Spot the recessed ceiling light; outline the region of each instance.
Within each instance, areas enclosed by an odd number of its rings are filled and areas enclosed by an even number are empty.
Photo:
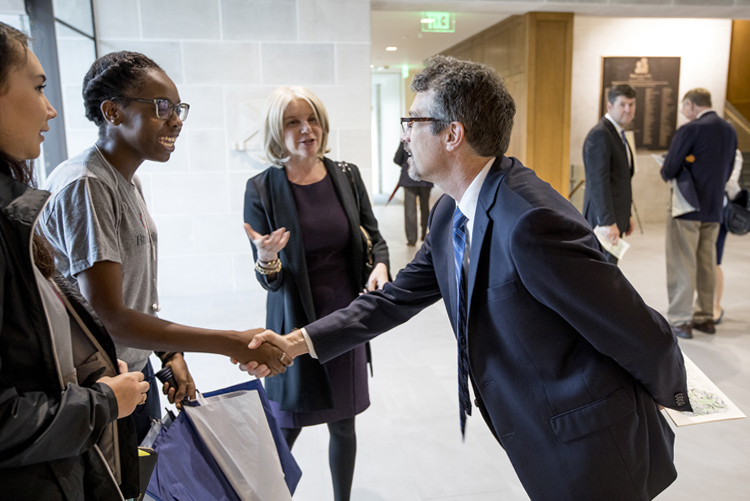
[[[396,51],[397,49],[398,48],[394,46],[393,46],[386,47],[386,50],[389,51]]]
[[[370,66],[371,69],[375,67],[374,66],[372,63]]]

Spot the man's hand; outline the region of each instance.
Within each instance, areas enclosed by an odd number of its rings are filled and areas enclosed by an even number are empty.
[[[283,227],[278,229],[267,235],[262,235],[254,230],[248,223],[244,223],[244,228],[247,235],[250,239],[253,245],[257,250],[258,260],[266,262],[275,261],[278,257],[278,252],[284,248],[289,241],[290,233]]]
[[[631,216],[629,219],[629,225],[627,230],[625,234],[626,236],[630,236],[633,232],[635,228],[634,220]]]
[[[121,374],[114,377],[102,377],[96,382],[104,384],[110,387],[114,393],[117,401],[118,409],[118,419],[128,416],[135,410],[136,406],[145,403],[146,399],[146,395],[150,386],[148,382],[143,381],[144,377],[142,372],[138,371],[134,372],[127,372],[127,366],[123,361],[118,361]]]
[[[284,337],[270,330],[267,330],[254,336],[252,341],[248,347],[254,349],[264,343],[269,343],[274,345],[283,351],[289,361],[293,361],[297,356],[308,353],[308,348],[301,330],[296,329]]]
[[[368,279],[367,286],[367,290],[370,291],[383,288],[384,284],[388,282],[388,271],[386,265],[383,263],[377,263]]]
[[[176,404],[178,409],[181,409],[183,400],[186,396],[191,400],[196,399],[196,389],[194,381],[189,371],[186,363],[181,353],[175,353],[164,366],[172,368],[172,373],[178,386],[176,389],[171,387],[165,382],[163,388],[163,392],[168,398],[169,403]]]
[[[241,368],[256,377],[268,377],[285,372],[287,365],[291,365],[292,361],[284,352],[274,345],[260,342],[250,347],[250,345],[257,335],[262,334],[264,329],[252,329],[241,333],[244,339],[242,350],[230,358],[233,364],[241,364]]]
[[[608,238],[613,245],[616,245],[620,237],[620,232],[616,224],[607,226],[601,226],[605,231],[604,235]]]

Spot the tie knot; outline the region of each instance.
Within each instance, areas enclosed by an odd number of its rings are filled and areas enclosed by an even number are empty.
[[[453,228],[463,230],[466,222],[468,218],[462,213],[460,209],[457,204],[454,212],[453,221]]]
[[[624,142],[627,143],[627,141],[626,134],[624,129],[622,129],[621,132],[621,136]]]

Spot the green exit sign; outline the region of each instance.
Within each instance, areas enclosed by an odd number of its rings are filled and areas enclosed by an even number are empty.
[[[451,33],[455,32],[455,15],[447,12],[421,12],[421,32],[442,33]]]

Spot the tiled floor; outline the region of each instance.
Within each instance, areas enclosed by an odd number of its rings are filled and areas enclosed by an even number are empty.
[[[438,303],[402,326],[373,341],[375,378],[370,379],[371,407],[357,418],[358,453],[352,499],[359,501],[410,501],[427,500],[460,501],[523,500],[527,498],[503,450],[494,440],[477,413],[469,419],[466,440],[462,443],[458,427],[455,381],[455,345],[444,308]],[[750,418],[676,429],[676,457],[679,479],[658,499],[662,500],[740,501],[750,499]],[[681,341],[682,348],[745,413],[750,413],[750,256],[750,237],[729,236],[725,251],[725,320],[714,337],[698,333],[693,340]],[[238,329],[263,326],[265,293],[258,287],[251,292],[210,296],[162,297],[162,318],[201,326]],[[664,314],[667,306],[663,225],[646,225],[643,235],[636,233],[628,239],[632,246],[621,263],[623,271],[649,304]],[[304,473],[294,499],[298,501],[320,501],[333,499],[327,462],[327,428],[320,426],[304,430],[293,450]],[[187,356],[199,389],[212,390],[241,381],[244,376],[223,357],[191,354]],[[376,207],[376,213],[390,248],[393,270],[398,270],[409,260],[415,249],[405,246],[401,206]]]

